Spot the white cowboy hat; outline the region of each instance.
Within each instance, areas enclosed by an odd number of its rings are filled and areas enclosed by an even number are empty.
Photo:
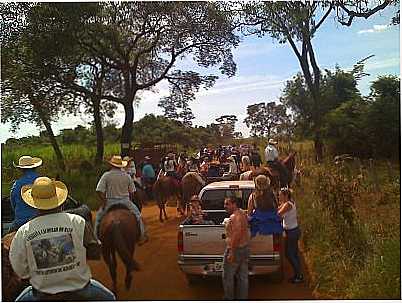
[[[277,143],[278,142],[273,139],[271,137],[268,142],[268,144],[271,144],[276,145]]]
[[[23,169],[34,168],[39,166],[42,165],[42,159],[37,157],[25,156],[21,156],[19,159],[18,164],[16,164],[13,162],[14,167],[23,168]]]
[[[118,168],[122,168],[127,166],[128,162],[123,160],[122,160],[121,156],[114,155],[108,163],[113,166]]]
[[[25,203],[34,208],[44,210],[48,210],[56,208],[61,205],[66,201],[68,194],[68,190],[66,186],[63,182],[51,180],[50,178],[46,177],[38,177],[32,185],[26,185],[21,188],[21,196]]]

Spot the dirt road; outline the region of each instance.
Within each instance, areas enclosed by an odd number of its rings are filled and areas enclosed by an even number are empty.
[[[119,259],[118,266],[118,300],[221,300],[223,296],[222,284],[220,278],[209,277],[193,285],[188,284],[184,274],[180,270],[177,264],[177,229],[180,219],[176,217],[176,211],[174,207],[167,207],[169,220],[161,224],[158,219],[159,209],[154,205],[144,207],[142,212],[149,231],[150,241],[142,246],[136,248],[135,259],[140,263],[141,271],[135,272],[132,286],[129,291],[125,291],[124,284],[125,270]],[[312,291],[304,283],[295,285],[286,281],[291,275],[290,266],[285,261],[285,278],[283,283],[275,283],[268,277],[250,277],[249,299],[284,300],[294,300],[313,299]],[[90,261],[90,265],[94,278],[100,281],[107,287],[111,288],[111,279],[107,267],[103,261]]]

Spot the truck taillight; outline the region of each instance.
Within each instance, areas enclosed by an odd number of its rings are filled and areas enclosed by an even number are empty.
[[[180,231],[178,233],[178,252],[181,253],[183,252],[183,233],[184,232]]]
[[[279,252],[281,251],[282,243],[282,234],[274,234],[273,237],[273,249],[275,252]]]

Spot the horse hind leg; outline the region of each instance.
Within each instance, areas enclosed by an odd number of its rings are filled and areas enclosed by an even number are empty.
[[[163,206],[163,212],[165,219],[165,220],[169,220],[168,219],[166,211],[166,203],[164,203]]]

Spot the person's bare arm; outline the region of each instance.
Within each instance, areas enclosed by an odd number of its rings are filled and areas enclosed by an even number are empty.
[[[282,216],[292,208],[291,204],[288,202],[287,202],[283,204],[279,207],[278,212],[279,215]]]
[[[248,201],[247,214],[249,216],[251,215],[253,210],[254,210],[253,195],[252,193],[249,197]]]
[[[100,191],[96,191],[98,198],[99,199],[101,203],[101,207],[104,208],[106,204],[106,195],[105,193]]]

